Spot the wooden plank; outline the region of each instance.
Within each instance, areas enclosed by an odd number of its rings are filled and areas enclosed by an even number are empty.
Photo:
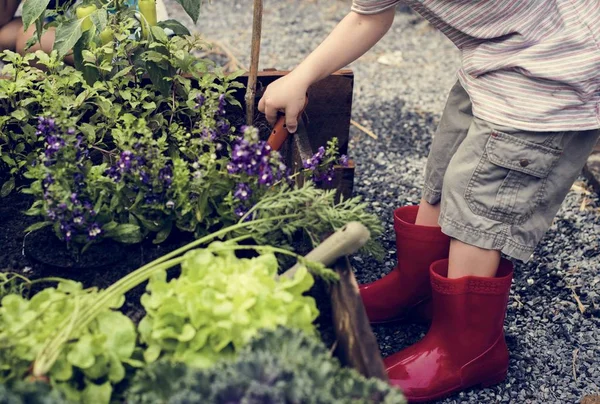
[[[590,183],[595,192],[600,195],[600,140],[596,145],[594,149],[589,157],[585,167],[584,168],[583,173]]]
[[[342,363],[355,369],[368,378],[374,377],[386,381],[388,380],[384,365],[376,339],[373,333],[358,289],[358,285],[354,276],[351,265],[347,257],[343,257],[334,264],[334,269],[340,276],[340,281],[330,287],[334,326],[338,344],[336,353]]]

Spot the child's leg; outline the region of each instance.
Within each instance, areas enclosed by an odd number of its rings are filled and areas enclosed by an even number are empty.
[[[21,18],[15,18],[4,25],[0,27],[0,51],[6,50],[15,51],[16,48],[17,38],[23,29]]]
[[[35,25],[31,25],[27,31],[23,32],[22,27],[19,31],[16,41],[16,51],[21,54],[32,53],[40,49],[49,54],[52,50],[55,38],[55,28],[50,28],[42,35],[41,44],[37,42],[31,47],[28,49],[26,49],[27,42],[35,35],[36,30]]]
[[[432,400],[479,384],[486,385],[497,383],[504,379],[508,368],[509,354],[504,338],[503,325],[512,276],[512,263],[505,259],[499,260],[499,251],[522,261],[527,261],[554,218],[572,184],[578,176],[600,135],[600,130],[573,132],[528,132],[500,126],[474,118],[467,134],[452,156],[447,166],[440,165],[443,176],[443,186],[434,188],[442,190],[439,223],[443,232],[453,238],[448,259],[432,263],[430,271],[434,311],[431,329],[420,342],[384,360],[391,382],[403,390],[409,401]],[[433,154],[442,162],[448,158],[445,149]],[[439,201],[426,192],[425,202],[434,205]],[[436,209],[428,209],[433,217]]]
[[[440,121],[426,170],[426,179],[423,192],[424,198],[420,206],[406,206],[397,208],[394,212],[394,228],[396,235],[396,248],[397,264],[393,271],[377,281],[359,287],[361,296],[370,320],[375,323],[404,319],[419,321],[431,321],[431,289],[429,269],[433,262],[449,257],[450,238],[442,233],[438,225],[439,207],[443,177],[451,155],[447,153],[448,149],[456,149],[465,137],[472,122],[471,103],[463,88],[457,83],[450,92],[446,108]],[[436,150],[444,150],[443,154],[437,153]]]

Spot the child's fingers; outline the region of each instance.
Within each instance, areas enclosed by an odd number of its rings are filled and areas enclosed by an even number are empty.
[[[265,98],[264,96],[259,100],[258,107],[259,112],[264,113],[265,111]]]
[[[291,133],[295,133],[297,129],[297,120],[301,110],[298,108],[288,108],[286,111],[286,129]]]
[[[266,116],[266,119],[272,127],[275,123],[277,119],[277,114],[278,110],[276,108],[270,107],[267,102],[265,105],[265,110],[264,112]]]

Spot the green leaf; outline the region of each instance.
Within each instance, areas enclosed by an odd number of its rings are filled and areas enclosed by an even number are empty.
[[[183,25],[178,21],[171,19],[167,20],[161,21],[157,23],[157,26],[164,28],[167,28],[173,31],[175,35],[191,35],[190,31]]]
[[[102,8],[100,8],[94,12],[89,16],[96,29],[96,32],[102,32],[106,26],[108,18],[107,17],[107,13],[106,9]]]
[[[116,356],[112,355],[110,357],[110,366],[108,375],[109,379],[113,383],[118,383],[125,378],[125,369],[123,365],[119,359]]]
[[[27,111],[25,109],[21,108],[19,108],[11,113],[11,116],[19,121],[20,121],[24,120],[27,115]]]
[[[131,224],[121,224],[116,228],[112,231],[106,233],[106,236],[112,238],[116,241],[129,244],[130,243],[137,243],[141,241],[142,237],[139,226]]]
[[[95,355],[93,354],[92,339],[91,335],[86,334],[80,338],[77,342],[73,344],[70,350],[67,355],[67,360],[73,365],[82,369],[90,368],[95,362]]]
[[[165,241],[168,237],[171,232],[173,223],[172,221],[168,221],[168,222],[158,233],[153,241],[154,244],[159,244]]]
[[[4,162],[8,165],[12,167],[12,166],[16,166],[16,163],[14,159],[8,155],[7,156],[6,154],[1,156],[1,160]]]
[[[110,352],[115,354],[119,359],[124,358],[129,358],[133,353],[136,341],[136,333],[134,324],[128,317],[121,313],[116,311],[107,311],[100,314],[97,318],[98,325],[100,330],[106,337],[104,347]]]
[[[113,80],[124,76],[128,74],[133,68],[133,66],[128,66],[119,71],[113,76]]]
[[[15,187],[15,179],[16,178],[12,177],[10,179],[5,182],[0,190],[0,197],[5,197],[9,195]]]
[[[162,43],[167,43],[169,40],[163,29],[159,26],[151,26],[151,31],[155,39]]]
[[[53,224],[53,222],[47,221],[43,222],[39,222],[32,225],[26,228],[24,232],[27,233],[39,230]]]
[[[91,31],[87,31],[82,34],[81,38],[77,41],[73,48],[73,54],[74,62],[76,69],[83,73],[84,78],[89,85],[93,85],[100,77],[98,71],[93,67],[85,65],[83,54],[87,47],[91,38]]]
[[[23,31],[26,31],[33,22],[38,19],[47,8],[49,4],[50,0],[26,0],[23,4],[22,15],[23,27]]]
[[[71,364],[66,360],[62,356],[55,363],[51,370],[51,377],[56,380],[61,381],[66,381],[70,380],[73,375],[73,368]]]
[[[201,0],[177,0],[177,2],[181,4],[186,12],[188,14],[195,24],[197,23],[199,16],[200,8],[201,4]]]
[[[58,57],[63,58],[75,45],[82,36],[82,31],[81,27],[83,19],[80,20],[78,19],[59,25],[56,30],[56,37],[54,45],[54,49],[58,52]]]
[[[82,393],[82,397],[81,402],[85,403],[104,404],[109,404],[112,393],[112,387],[109,381],[108,381],[101,385],[94,384],[94,383],[86,379],[86,386]]]
[[[169,71],[160,67],[159,64],[151,61],[145,63],[150,78],[155,87],[164,95],[168,95],[171,88],[170,83],[164,77],[168,77]]]

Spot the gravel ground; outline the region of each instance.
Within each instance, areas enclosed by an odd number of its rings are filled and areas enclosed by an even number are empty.
[[[586,184],[580,181],[569,195],[550,230],[537,249],[534,259],[528,264],[517,263],[506,323],[507,340],[511,353],[509,376],[504,383],[489,389],[465,392],[442,401],[446,403],[468,402],[477,403],[503,402],[524,403],[578,403],[586,394],[600,394],[600,261],[599,232],[600,199],[586,192]],[[390,252],[383,266],[356,256],[354,262],[360,282],[374,281],[392,269],[395,259],[392,211],[396,206],[418,203],[424,166],[433,133],[448,92],[455,80],[455,71],[458,65],[458,53],[450,42],[415,15],[401,10],[391,31],[375,48],[352,66],[356,75],[353,118],[374,131],[380,137],[376,141],[352,127],[351,154],[358,164],[355,190],[367,199],[387,226],[383,242]],[[261,68],[291,69],[323,39],[348,10],[351,1],[265,0]],[[195,28],[173,0],[165,0],[170,16],[186,23],[207,38],[217,39],[231,49],[243,66],[247,66],[250,43],[251,11],[249,0],[218,0],[204,6],[199,23]],[[418,340],[426,330],[419,326],[374,327],[383,353],[387,355]]]

